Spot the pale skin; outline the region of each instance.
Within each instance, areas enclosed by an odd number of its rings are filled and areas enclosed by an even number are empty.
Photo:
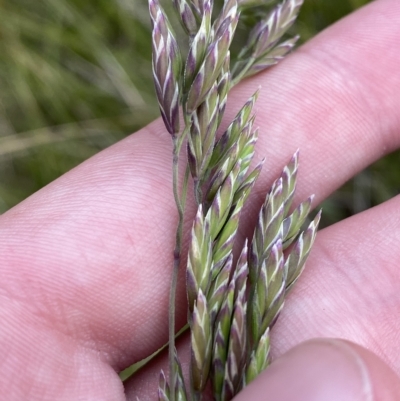
[[[121,401],[127,399],[155,400],[159,368],[167,365],[164,354],[123,387],[116,372],[153,352],[167,341],[168,294],[171,274],[173,241],[176,213],[171,190],[171,142],[159,119],[146,128],[95,156],[3,215],[0,222],[0,315],[0,399],[9,401],[24,400],[48,400]],[[400,4],[398,0],[378,0],[336,24],[305,45],[272,70],[244,83],[234,91],[228,106],[227,122],[258,86],[262,86],[257,108],[257,125],[261,128],[256,159],[266,156],[267,160],[246,217],[250,222],[255,216],[265,191],[296,149],[300,148],[301,162],[296,202],[315,192],[315,206],[352,176],[377,159],[400,147]],[[400,400],[400,268],[400,197],[321,231],[303,275],[287,300],[285,308],[273,331],[272,341],[275,363],[239,396],[238,400],[264,400],[268,396],[277,401],[352,400]],[[179,284],[177,304],[177,326],[184,324],[186,305],[183,275]],[[251,224],[242,228],[242,238],[251,234]],[[179,343],[184,355],[187,343],[184,339]],[[326,340],[338,337],[350,341]]]

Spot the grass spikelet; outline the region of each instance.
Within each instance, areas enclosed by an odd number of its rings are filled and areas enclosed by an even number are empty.
[[[244,285],[238,292],[238,293],[235,303],[229,337],[229,342],[226,365],[225,369],[224,382],[221,399],[227,401],[233,398],[240,389],[242,375],[242,371],[245,363],[246,347],[246,295],[245,293],[246,289]]]
[[[234,186],[237,178],[240,171],[240,162],[237,162],[234,167],[218,191],[210,208],[207,213],[206,218],[210,226],[210,236],[212,240],[215,240],[220,232],[226,221],[230,211],[232,204],[234,193]]]
[[[166,380],[164,372],[161,369],[160,375],[158,393],[158,397],[159,401],[169,401],[170,397],[170,393],[169,386]]]
[[[219,96],[218,113],[218,122],[217,127],[219,127],[223,117],[227,101],[227,96],[229,91],[231,79],[230,70],[230,53],[229,50],[222,65],[221,70],[220,76],[218,79],[218,92]]]
[[[294,47],[299,39],[299,36],[296,36],[277,45],[271,50],[263,56],[258,59],[252,65],[248,70],[244,76],[249,77],[258,73],[276,64],[286,56]]]
[[[218,401],[221,400],[222,390],[224,385],[225,371],[227,356],[232,315],[235,289],[235,283],[232,279],[229,284],[227,293],[215,323],[215,330],[212,363],[212,371],[213,373],[211,378],[214,398]]]
[[[182,369],[182,367],[177,354],[176,349],[175,350],[175,358],[174,356],[175,362],[176,377],[175,384],[175,397],[176,401],[187,401],[187,396]]]
[[[247,304],[247,278],[248,274],[247,253],[248,250],[247,241],[244,245],[235,270],[232,280],[234,284],[234,294],[232,318],[229,336],[224,338],[224,343],[228,344],[226,358],[223,386],[221,396],[221,400],[229,400],[238,392],[241,387],[242,381],[243,371],[246,361],[246,354],[247,332],[246,326]]]
[[[236,190],[233,201],[233,205],[236,205],[237,201],[238,202],[242,197],[245,203],[247,199],[251,192],[251,191],[255,184],[261,172],[265,160],[264,158],[254,169],[243,181],[240,185],[238,189]]]
[[[238,160],[238,145],[236,142],[229,150],[228,156],[222,165],[218,168],[214,170],[214,173],[209,180],[209,184],[205,196],[208,201],[212,201],[214,199],[217,192],[231,171],[233,167]]]
[[[175,378],[174,387],[173,385],[174,391],[174,396],[177,401],[187,401],[187,396],[183,376],[181,365],[177,353],[175,349],[174,358],[174,368],[176,373]],[[158,392],[158,397],[159,401],[170,401],[172,397],[171,391],[168,383],[166,380],[164,372],[161,370],[160,374]]]
[[[247,385],[252,381],[269,365],[270,361],[270,329],[268,328],[261,337],[258,343],[256,350],[252,352],[249,363],[246,370],[246,376],[245,381]]]
[[[172,135],[179,133],[179,114],[180,88],[179,84],[181,71],[182,61],[178,45],[166,16],[157,0],[149,0],[149,6],[153,27],[152,39],[153,69],[153,73],[157,97],[162,117],[168,132]]]
[[[226,296],[231,275],[233,260],[233,256],[231,253],[221,269],[213,269],[214,275],[212,279],[212,283],[208,294],[210,317],[212,324],[213,324]]]
[[[220,233],[213,248],[213,259],[214,263],[212,269],[212,279],[217,274],[220,269],[225,263],[228,257],[231,255],[236,237],[239,225],[241,215],[244,203],[244,198],[241,198],[234,207],[233,211],[230,215],[228,220],[223,228]]]
[[[275,7],[266,18],[261,21],[254,27],[249,36],[248,42],[239,56],[239,58],[243,57],[246,53],[250,53],[256,59],[261,57],[274,47],[276,44],[293,23],[304,0],[285,0]]]
[[[249,121],[253,108],[258,96],[259,91],[256,91],[248,100],[241,109],[238,113],[235,118],[232,122],[216,144],[212,157],[210,164],[213,168],[224,163],[229,156],[228,153],[232,146],[238,141],[240,134],[243,130],[245,126]]]
[[[285,275],[281,241],[279,239],[272,247],[269,255],[263,261],[260,268],[258,277],[254,286],[254,291],[251,291],[250,296],[251,302],[249,310],[249,327],[253,344],[257,344],[265,330],[275,321],[280,310],[283,304],[285,285]]]
[[[217,84],[214,84],[212,87],[205,100],[192,115],[192,123],[190,132],[188,138],[188,145],[190,166],[192,175],[196,182],[202,183],[204,180],[210,160],[214,146],[218,120],[218,103],[219,97]]]
[[[286,261],[285,266],[285,270],[287,277],[286,281],[287,289],[290,289],[296,281],[300,275],[303,269],[308,256],[315,239],[316,234],[321,215],[320,211],[305,231],[301,233],[298,239],[294,245]]]
[[[283,205],[282,188],[282,179],[280,178],[274,183],[268,196],[260,211],[258,220],[251,245],[251,249],[249,257],[250,274],[250,278],[252,285],[255,285],[261,265],[275,243],[282,238]]]
[[[203,15],[204,9],[204,0],[191,0],[190,4],[196,15],[198,19]]]
[[[238,292],[242,291],[242,289],[246,289],[247,283],[248,271],[249,273],[248,266],[248,242],[246,239],[242,249],[242,250],[238,259],[236,269],[234,274],[235,286],[235,298],[239,297],[238,296]]]
[[[185,91],[188,91],[192,83],[195,76],[198,72],[202,63],[203,63],[207,48],[210,41],[211,29],[211,16],[213,4],[211,0],[205,0],[203,4],[203,8],[202,21],[199,29],[194,37],[190,47],[186,62],[184,78],[185,84]]]
[[[195,219],[193,225],[190,245],[189,249],[187,271],[187,290],[190,310],[193,310],[194,303],[197,298],[199,290],[206,292],[208,288],[210,280],[210,272],[212,264],[212,242],[210,234],[209,223],[204,217],[202,210],[202,206],[200,205]]]
[[[208,310],[206,297],[200,288],[192,315],[190,324],[191,328],[191,372],[193,389],[197,392],[201,392],[204,388],[207,382],[209,373],[212,353],[212,338],[210,316]]]
[[[289,162],[284,168],[281,175],[282,179],[283,192],[284,204],[284,215],[287,215],[291,206],[294,196],[296,186],[296,182],[299,163],[298,158],[299,160],[299,151],[297,150]]]
[[[230,20],[238,18],[238,4],[237,0],[226,0],[219,15],[218,15],[213,24],[213,31],[216,35],[220,32],[222,27],[223,27],[227,20]]]
[[[252,126],[253,122],[251,119],[251,126],[249,123],[242,132],[241,139],[239,142],[239,153],[238,158],[241,162],[241,171],[240,178],[238,181],[236,188],[239,187],[243,180],[246,175],[247,171],[252,160],[255,152],[255,146],[257,142],[258,136],[258,129],[252,131]]]
[[[278,42],[291,26],[295,20],[302,4],[304,0],[285,0],[275,7],[266,18],[257,23],[250,33],[248,40],[238,57],[238,61],[235,65],[233,71],[234,76],[233,81],[234,83],[243,78],[254,74],[261,71],[277,62],[292,49],[297,40],[296,37],[279,45]]]
[[[191,129],[188,136],[188,157],[192,175],[196,182],[202,182],[206,173],[213,150],[218,120],[218,88],[216,84],[214,84],[205,100],[191,116],[192,120]]]
[[[262,334],[266,329],[274,324],[283,306],[285,291],[285,274],[281,240],[278,240],[276,244],[272,247],[270,255],[267,260],[266,264],[267,280],[267,296],[266,303],[267,307],[263,316],[261,328],[259,328],[259,333]]]
[[[289,216],[284,219],[283,224],[283,231],[284,249],[286,249],[293,241],[297,236],[299,232],[301,227],[304,223],[311,209],[311,207],[314,196],[310,196],[307,200],[298,205],[298,206]]]
[[[216,79],[220,74],[222,66],[225,62],[234,33],[235,32],[238,20],[238,16],[235,12],[233,15],[229,15],[221,24],[217,32],[214,33],[214,40],[208,48],[204,61],[201,66],[198,73],[194,79],[189,91],[186,104],[187,113],[192,113],[203,101]]]
[[[196,14],[190,3],[185,0],[173,0],[173,4],[177,12],[180,17],[180,21],[184,29],[189,36],[194,36],[198,29]]]

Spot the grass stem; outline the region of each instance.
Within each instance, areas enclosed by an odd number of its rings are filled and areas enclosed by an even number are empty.
[[[181,195],[179,188],[179,156],[181,148],[187,133],[186,128],[181,135],[173,135],[173,189],[174,197],[178,212],[178,223],[176,233],[175,247],[173,255],[173,269],[169,300],[169,358],[170,376],[169,380],[170,390],[170,401],[175,401],[175,383],[176,379],[175,358],[175,322],[176,300],[176,294],[178,277],[181,258],[182,234],[183,231],[184,215],[186,201],[187,187],[189,175],[189,169],[187,166],[186,170]]]

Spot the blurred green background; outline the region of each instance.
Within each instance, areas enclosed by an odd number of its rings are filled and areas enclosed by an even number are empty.
[[[151,76],[150,24],[145,0],[0,0],[0,213],[5,211],[29,195],[92,155],[140,128],[158,116]],[[381,202],[398,193],[399,181],[396,177],[400,162],[398,153],[385,158],[355,178],[324,203],[324,226]],[[369,0],[305,0],[297,28],[303,40],[307,40],[324,28],[364,4]]]

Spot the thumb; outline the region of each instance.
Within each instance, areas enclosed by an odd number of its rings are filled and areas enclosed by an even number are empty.
[[[329,339],[317,339],[300,344],[272,363],[270,367],[236,397],[234,401],[261,400],[270,399],[276,401],[386,401],[400,399],[400,380],[393,370],[376,355],[370,351],[360,346],[343,340]]]

